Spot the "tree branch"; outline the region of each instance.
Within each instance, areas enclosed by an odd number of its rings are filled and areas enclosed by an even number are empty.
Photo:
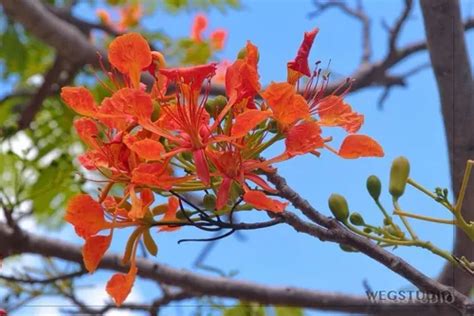
[[[471,131],[474,120],[474,89],[473,78],[464,36],[464,29],[461,17],[460,5],[458,0],[420,0],[421,4],[430,59],[432,64],[439,92],[447,141],[448,145],[452,184],[454,195],[457,196],[463,176],[466,160],[474,158],[474,135]],[[440,277],[441,282],[451,285],[467,294],[474,286],[474,277],[467,276],[459,269],[447,264]],[[470,239],[461,229],[457,229],[453,253],[458,256],[461,252],[471,260],[474,260],[474,248]],[[466,220],[474,220],[474,195],[472,191],[465,196],[463,216]]]
[[[184,290],[211,296],[234,298],[242,300],[258,302],[262,304],[292,306],[298,306],[308,308],[316,308],[320,310],[328,310],[357,313],[397,313],[408,310],[425,310],[429,308],[443,308],[438,306],[411,302],[389,302],[385,301],[371,302],[365,297],[335,293],[330,293],[291,287],[270,287],[253,283],[224,278],[203,276],[184,270],[178,270],[144,259],[139,258],[137,261],[138,275],[144,278],[179,287]],[[4,254],[23,253],[30,253],[48,256],[82,264],[82,256],[80,247],[69,243],[35,235],[25,232],[21,240],[17,239],[7,225],[0,223],[0,253]],[[121,256],[114,254],[106,254],[100,264],[100,268],[117,271],[126,272],[128,268],[121,265]]]

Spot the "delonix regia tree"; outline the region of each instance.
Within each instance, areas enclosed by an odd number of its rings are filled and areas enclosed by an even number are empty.
[[[463,31],[474,27],[473,19],[461,22],[459,1],[420,0],[426,31],[426,40],[399,47],[398,38],[414,4],[406,0],[400,16],[388,30],[388,53],[380,60],[372,60],[371,21],[360,1],[353,6],[341,1],[315,2],[312,17],[334,7],[361,22],[363,53],[360,67],[347,79],[333,81],[317,62],[313,70],[307,58],[319,29],[307,30],[294,58],[287,63],[287,80],[260,85],[258,69],[260,54],[250,38],[233,61],[211,62],[225,43],[226,30],[215,29],[206,35],[207,19],[202,15],[196,15],[190,37],[173,40],[163,33],[152,33],[141,27],[141,16],[154,7],[137,1],[106,1],[120,13],[115,18],[102,8],[97,11],[98,24],[81,20],[71,13],[79,1],[2,0],[2,61],[5,77],[16,74],[16,88],[2,99],[0,111],[2,144],[0,202],[4,218],[0,224],[0,252],[7,265],[26,253],[44,257],[42,267],[25,264],[10,274],[2,273],[2,308],[11,313],[39,297],[51,294],[68,299],[76,308],[69,313],[101,314],[122,309],[158,314],[161,306],[185,300],[194,300],[206,307],[192,312],[231,315],[302,315],[304,308],[355,313],[382,314],[474,314],[474,309],[470,295],[473,285],[474,196],[469,181],[474,157],[472,136],[467,127],[473,122],[473,83]],[[406,78],[425,67],[417,67],[403,75],[394,75],[391,69],[414,54],[428,49],[438,85],[448,143],[455,200],[450,200],[444,184],[432,191],[410,175],[410,162],[402,155],[392,162],[389,183],[383,184],[374,174],[367,177],[367,204],[374,204],[380,212],[380,222],[367,222],[363,212],[354,212],[345,196],[335,193],[317,207],[330,209],[332,217],[323,214],[290,187],[277,170],[278,162],[291,161],[297,156],[326,152],[348,159],[383,156],[383,144],[358,132],[365,118],[344,100],[347,93],[374,86],[385,88],[379,101],[383,102],[392,87],[406,85]],[[425,296],[406,301],[379,301],[363,296],[329,293],[298,288],[280,288],[239,281],[229,277],[213,277],[165,266],[139,253],[141,245],[146,254],[157,256],[156,232],[172,234],[185,225],[203,233],[202,239],[184,239],[179,242],[202,241],[211,243],[239,231],[261,229],[276,225],[287,225],[299,233],[341,245],[341,251],[362,252],[415,285]],[[77,292],[76,280],[95,270],[113,270],[105,289],[113,302],[100,307],[88,305]],[[416,247],[418,251],[442,257],[447,264],[439,279],[431,279],[391,251],[397,247]],[[60,225],[65,219],[85,242],[80,246],[25,231],[20,224],[29,217],[43,225]],[[439,225],[452,225],[456,230],[456,241],[452,253],[417,235],[416,224],[420,220]],[[411,212],[401,199],[408,188],[447,210],[444,219]],[[126,301],[139,277],[160,284],[160,297],[146,297],[153,303],[131,303]],[[170,11],[217,6],[222,9],[238,5],[232,1],[165,1],[159,5]],[[119,255],[108,252],[114,235],[125,227],[129,233]],[[240,214],[251,211],[268,215],[267,221],[250,222],[238,220]],[[11,150],[21,136],[33,143],[22,155]],[[344,130],[341,146],[334,148],[330,130]],[[217,298],[239,299],[234,307],[220,307]],[[283,150],[273,157],[266,153],[275,146]],[[76,264],[73,268],[63,265],[59,259]],[[382,195],[390,196],[390,204],[383,203]],[[35,87],[36,74],[45,73]],[[211,239],[206,232],[217,232]]]

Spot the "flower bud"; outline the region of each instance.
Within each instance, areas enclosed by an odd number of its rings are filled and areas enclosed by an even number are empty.
[[[337,194],[333,194],[329,197],[328,202],[328,204],[331,211],[337,220],[344,222],[346,221],[349,215],[349,210],[348,205],[346,199],[341,195]]]
[[[390,180],[389,191],[392,196],[396,199],[403,195],[406,185],[409,174],[410,168],[409,161],[405,157],[401,156],[393,161],[390,173]]]
[[[377,201],[379,199],[381,192],[381,182],[380,180],[377,176],[373,175],[372,175],[367,178],[366,186],[369,193],[373,199]]]
[[[339,246],[341,249],[342,250],[346,252],[357,252],[359,251],[354,248],[350,246],[342,244],[339,244]]]
[[[215,116],[221,112],[224,107],[227,103],[227,98],[223,96],[219,95],[220,96],[216,96],[214,99],[206,101],[205,108],[206,110],[210,115]]]
[[[352,224],[357,226],[361,226],[365,225],[365,222],[363,218],[359,213],[355,212],[351,214],[349,219]]]
[[[214,195],[210,194],[206,194],[203,199],[203,205],[205,209],[210,211],[214,211],[216,207],[216,198]]]

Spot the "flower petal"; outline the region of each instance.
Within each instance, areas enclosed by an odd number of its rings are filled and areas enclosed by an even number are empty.
[[[221,210],[227,204],[229,197],[231,186],[233,181],[232,179],[228,177],[224,177],[222,182],[219,187],[217,195],[216,208],[216,210]]]
[[[344,140],[341,146],[338,154],[342,157],[348,159],[353,159],[363,157],[383,157],[384,155],[383,149],[380,144],[370,137],[365,135],[348,135]]]
[[[304,38],[298,51],[296,58],[292,61],[288,62],[287,66],[288,70],[288,82],[292,84],[300,77],[298,76],[304,75],[309,77],[311,74],[308,63],[308,58],[312,45],[317,34],[320,29],[316,28],[309,32],[304,32]]]
[[[164,215],[161,219],[163,221],[177,221],[176,214],[179,206],[179,202],[177,198],[173,196],[168,199],[168,206],[166,211]],[[161,226],[159,230],[159,231],[163,231],[170,232],[180,229],[180,227],[178,226],[172,226],[169,225],[165,226]]]
[[[288,131],[286,140],[285,141],[286,148],[286,152],[291,156],[304,154],[312,151],[318,148],[323,148],[324,142],[321,136],[321,129],[318,123],[314,121],[307,121],[309,122],[304,122],[293,127]]]
[[[268,111],[263,111],[254,109],[256,110],[248,110],[237,116],[234,124],[231,130],[231,136],[237,138],[243,137],[244,136],[253,129],[259,124],[270,116],[272,114]]]
[[[268,197],[261,191],[252,190],[245,193],[243,198],[245,202],[251,204],[257,209],[279,213],[284,211],[288,203],[272,199]]]
[[[310,109],[304,97],[296,93],[295,88],[290,84],[286,82],[276,83],[272,82],[265,91],[261,94],[272,110],[275,118],[282,126],[285,130],[290,125],[301,119],[308,119],[310,116]]]
[[[353,133],[357,132],[360,128],[364,121],[364,116],[358,113],[352,111],[351,106],[344,101],[342,97],[333,95],[324,98],[317,104],[317,109],[320,119],[319,123],[323,126],[339,126],[345,129],[348,133]]]
[[[90,117],[94,116],[97,111],[97,107],[95,103],[94,99],[90,91],[83,87],[63,87],[61,90],[61,98],[71,109],[79,114]]]
[[[152,60],[151,51],[148,43],[139,33],[129,33],[124,35],[119,36],[113,40],[109,46],[108,58],[111,64],[122,73],[126,74],[130,77],[133,87],[138,89],[141,70],[146,67],[149,66]]]
[[[91,147],[96,148],[98,147],[97,142],[99,131],[96,122],[91,119],[83,117],[75,120],[73,124],[79,136],[84,143]]]
[[[198,176],[198,177],[205,185],[209,185],[210,183],[210,175],[209,168],[207,160],[205,153],[203,149],[201,149],[193,151],[193,157],[196,168],[196,172]]]
[[[119,306],[123,303],[130,293],[134,284],[136,276],[137,270],[136,266],[132,262],[129,272],[126,274],[118,273],[114,274],[107,284],[106,289],[107,293],[112,297],[116,305]]]
[[[82,250],[83,259],[85,267],[90,273],[94,272],[97,268],[102,258],[109,247],[111,242],[111,235],[106,236],[93,236],[86,239],[84,246]]]
[[[79,194],[70,199],[67,206],[67,211],[65,216],[65,220],[74,226],[76,232],[80,237],[87,238],[110,226],[111,225],[104,220],[104,212],[100,204],[87,194]]]
[[[259,81],[259,76],[257,67],[259,55],[257,47],[248,41],[246,45],[244,53],[245,53],[244,57],[235,61],[232,65],[227,68],[225,83],[226,93],[229,98],[229,104],[235,104],[245,99],[249,99],[248,102],[251,102],[251,98],[255,96],[261,88]]]
[[[127,146],[131,150],[137,154],[141,158],[148,160],[162,160],[162,154],[165,153],[165,149],[163,145],[158,141],[147,138],[139,140],[135,137],[130,135],[124,136],[124,142]]]

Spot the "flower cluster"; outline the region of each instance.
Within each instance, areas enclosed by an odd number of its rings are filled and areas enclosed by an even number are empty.
[[[161,223],[159,231],[173,231],[179,228],[179,222],[189,220],[176,192],[206,192],[207,206],[211,200],[211,212],[223,214],[242,200],[247,207],[276,213],[284,211],[287,204],[270,196],[276,191],[261,175],[274,172],[273,164],[306,154],[318,155],[325,149],[347,159],[384,155],[381,146],[369,136],[357,134],[363,122],[363,116],[355,112],[343,99],[344,94],[328,93],[326,80],[318,69],[311,71],[308,64],[308,55],[318,29],[305,33],[304,39],[295,59],[288,63],[288,80],[284,82],[273,82],[263,89],[259,81],[258,66],[259,56],[258,49],[249,41],[241,51],[236,61],[228,67],[225,76],[225,96],[209,97],[210,83],[216,72],[216,63],[183,68],[168,68],[162,54],[151,50],[146,40],[136,32],[117,37],[109,46],[108,59],[113,68],[108,73],[111,95],[97,103],[90,91],[83,87],[64,87],[60,95],[68,106],[83,117],[74,121],[75,130],[89,149],[78,159],[85,168],[99,171],[107,181],[97,199],[85,193],[74,197],[68,203],[66,220],[74,226],[78,235],[85,239],[83,254],[85,266],[91,273],[95,270],[111,242],[114,230],[125,227],[136,227],[126,247],[123,262],[131,264],[128,274],[115,274],[107,284],[107,291],[119,306],[130,292],[137,272],[135,260],[138,242],[142,237],[149,251],[156,254],[157,247],[150,235],[150,228]],[[340,127],[348,133],[338,151],[329,145],[333,138],[322,135],[325,127]],[[280,141],[284,142],[285,150],[278,155],[265,159],[262,154],[267,148]],[[153,85],[147,88],[140,80],[142,74],[147,72],[155,79]],[[124,193],[118,196],[110,193],[114,185]],[[157,205],[159,195],[167,198],[166,203]],[[108,231],[109,235],[98,235],[103,231]],[[300,87],[303,80],[307,83]]]

